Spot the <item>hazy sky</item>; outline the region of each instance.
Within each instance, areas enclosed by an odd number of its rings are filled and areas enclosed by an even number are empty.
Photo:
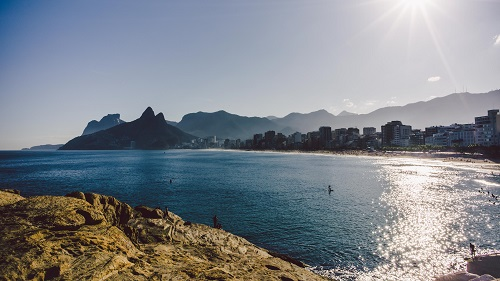
[[[157,112],[163,112],[167,120],[179,121],[184,114],[200,111],[211,112],[222,110],[245,116],[283,116],[292,112],[306,113],[323,109],[337,115],[342,110],[364,114],[389,105],[402,105],[462,91],[466,87],[469,92],[480,93],[500,88],[500,0],[286,0],[114,1],[2,1],[0,8],[0,149],[15,149],[49,143],[63,143],[80,134],[88,122],[110,113],[120,113],[125,122],[135,120],[149,105]]]

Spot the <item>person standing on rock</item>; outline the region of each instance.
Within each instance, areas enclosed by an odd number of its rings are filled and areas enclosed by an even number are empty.
[[[216,228],[217,228],[218,223],[218,219],[216,215],[214,215],[213,220],[213,227]]]
[[[470,250],[473,261],[474,260],[476,252],[475,245],[471,243],[470,244]]]

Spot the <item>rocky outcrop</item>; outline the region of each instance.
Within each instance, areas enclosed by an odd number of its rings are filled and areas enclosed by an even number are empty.
[[[196,138],[167,123],[162,113],[155,115],[151,107],[148,107],[141,116],[141,117],[131,122],[119,124],[108,129],[96,132],[92,134],[84,135],[72,139],[60,148],[62,150],[109,150],[132,149],[166,149],[182,145],[182,143],[189,142]]]
[[[500,278],[500,252],[495,254],[483,255],[479,255],[472,259],[467,262],[467,271],[475,274],[482,275],[488,274],[497,278]]]
[[[129,220],[133,218],[134,212],[132,208],[128,205],[119,201],[114,197],[91,193],[74,192],[66,195],[68,197],[72,197],[84,200],[102,212],[106,219],[108,223],[121,229],[125,229]]]
[[[96,194],[75,192],[64,197],[56,196],[38,196],[25,199],[14,193],[0,191],[0,280],[202,280],[324,280],[324,279],[291,261],[273,254],[221,229],[216,229],[203,225],[186,222],[171,212],[165,213],[158,209],[151,209],[158,217],[148,217],[144,212],[145,208],[134,209],[112,197]]]
[[[108,129],[115,126],[126,122],[120,119],[120,114],[109,114],[103,117],[102,117],[100,121],[94,120],[90,121],[85,128],[82,134],[82,135],[86,135],[94,133],[100,131]]]
[[[484,274],[480,276],[479,275],[467,272],[463,271],[465,272],[458,272],[441,276],[435,279],[434,281],[485,281],[500,280],[488,274]]]

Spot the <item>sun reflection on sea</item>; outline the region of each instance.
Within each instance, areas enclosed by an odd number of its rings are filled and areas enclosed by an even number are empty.
[[[463,229],[464,213],[465,204],[460,203],[463,199],[463,194],[454,187],[461,179],[460,174],[455,171],[436,165],[423,164],[410,159],[406,160],[399,159],[397,163],[382,163],[382,169],[381,180],[387,181],[389,188],[383,193],[378,207],[386,208],[386,225],[381,225],[373,232],[376,237],[378,255],[386,261],[366,275],[361,276],[358,280],[371,280],[375,279],[392,280],[415,280],[415,276],[419,276],[421,280],[431,280],[435,277],[454,269],[464,269],[464,247],[458,249],[456,245],[468,243]]]

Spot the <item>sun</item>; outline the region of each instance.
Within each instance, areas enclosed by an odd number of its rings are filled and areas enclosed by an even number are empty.
[[[403,7],[408,8],[424,8],[428,3],[429,5],[430,0],[400,0],[400,3]]]

